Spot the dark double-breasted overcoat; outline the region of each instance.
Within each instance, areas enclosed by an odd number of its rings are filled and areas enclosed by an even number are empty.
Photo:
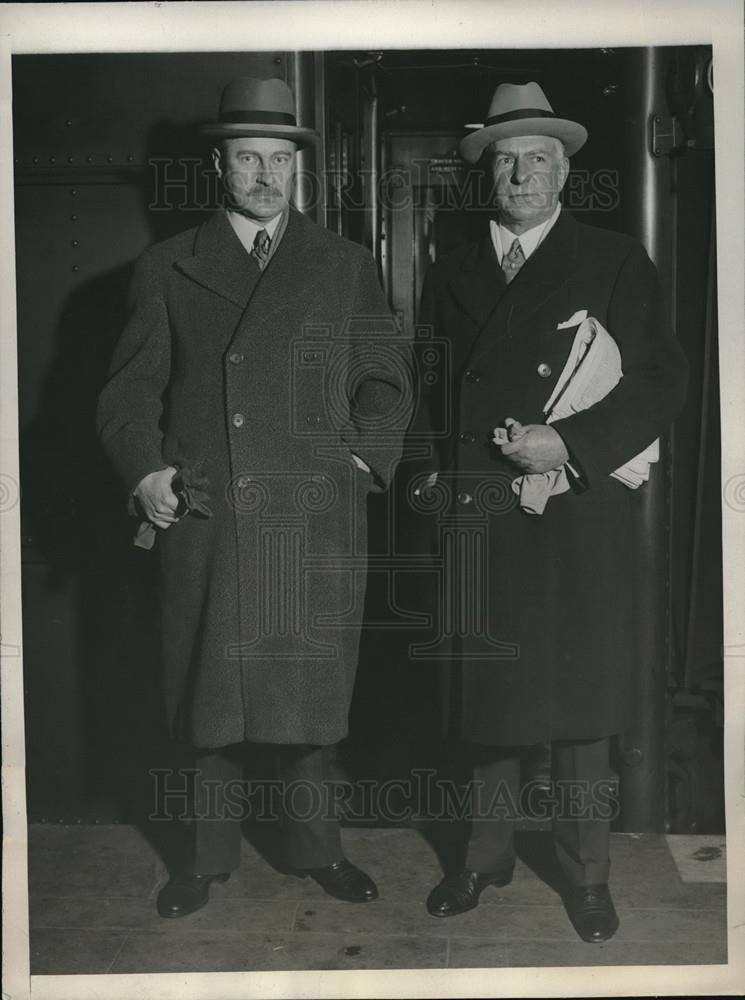
[[[117,346],[98,410],[99,439],[124,480],[127,497],[146,474],[165,467],[200,462],[208,482],[212,518],[189,514],[156,536],[161,571],[165,700],[173,730],[199,747],[219,747],[242,741],[329,745],[344,737],[355,672],[365,584],[367,493],[387,486],[398,456],[411,396],[405,346],[394,325],[369,252],[315,225],[293,209],[280,243],[263,273],[244,249],[221,209],[203,225],[150,248],[138,262],[132,286],[130,318]],[[354,465],[353,453],[370,467],[370,473]]]
[[[462,680],[462,733],[468,741],[497,745],[526,745],[550,739],[598,738],[620,731],[629,722],[632,559],[644,559],[644,552],[633,550],[630,491],[609,474],[665,432],[684,400],[687,365],[665,317],[656,270],[641,245],[629,237],[578,223],[563,210],[554,226],[508,286],[489,238],[461,248],[432,266],[424,285],[422,319],[450,347],[450,403],[442,393],[431,396],[423,425],[451,429],[438,446],[438,514],[440,571],[448,577],[440,592],[451,607],[438,609],[452,632]],[[493,428],[510,416],[523,424],[544,422],[543,408],[563,368],[577,330],[577,312],[597,318],[617,341],[622,357],[623,379],[602,402],[555,423],[587,488],[551,497],[542,516],[523,513],[510,483],[519,473],[491,442]]]

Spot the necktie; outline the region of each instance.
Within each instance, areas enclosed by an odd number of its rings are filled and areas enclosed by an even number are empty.
[[[271,239],[266,229],[261,229],[256,234],[253,245],[252,254],[256,259],[262,269],[268,260]]]
[[[501,267],[508,285],[513,280],[525,262],[525,257],[518,237],[516,237],[513,242],[508,253],[503,256]]]

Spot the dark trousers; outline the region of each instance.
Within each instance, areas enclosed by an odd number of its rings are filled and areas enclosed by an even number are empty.
[[[553,772],[552,795],[543,805],[551,816],[555,850],[562,870],[569,883],[580,886],[607,882],[610,868],[609,853],[610,821],[614,806],[611,796],[612,782],[608,759],[609,739],[577,742],[553,742],[552,747]],[[519,810],[525,799],[520,787],[520,748],[471,747],[474,780],[471,793],[472,821],[465,866],[481,873],[489,873],[512,867],[515,860],[514,830],[520,818]]]
[[[193,802],[194,818],[193,873],[213,874],[235,870],[239,867],[241,850],[241,820],[245,817],[247,802],[251,814],[260,822],[273,823],[282,835],[285,861],[293,868],[312,868],[330,865],[342,858],[340,827],[333,794],[327,794],[332,748],[306,745],[285,745],[261,749],[269,751],[269,773],[246,784],[243,780],[247,743],[236,746],[197,753],[194,765],[196,772]]]

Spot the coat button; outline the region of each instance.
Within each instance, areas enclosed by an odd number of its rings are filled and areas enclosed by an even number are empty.
[[[470,504],[472,502],[473,498],[471,494],[467,492],[460,492],[457,496],[458,502],[464,505]]]
[[[480,374],[476,371],[468,369],[465,373],[466,380],[472,383],[478,383],[480,380]]]
[[[549,377],[552,372],[551,366],[546,363],[540,363],[537,368],[537,372],[541,378],[545,378]]]
[[[240,353],[234,352],[229,355],[229,360],[231,363],[236,365],[240,363],[244,360],[244,355]]]
[[[459,435],[459,440],[464,443],[474,443],[476,439],[475,434],[469,431],[462,431]]]
[[[245,418],[243,414],[239,413],[235,413],[232,418],[232,422],[234,427],[239,428],[243,426],[245,422]]]

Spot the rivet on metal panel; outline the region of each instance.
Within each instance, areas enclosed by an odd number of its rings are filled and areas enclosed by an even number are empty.
[[[108,163],[112,163],[114,159],[114,158],[111,154],[107,155],[106,159]]]
[[[131,162],[130,163],[134,161],[134,156],[131,154],[127,154],[127,162]]]
[[[73,124],[72,120],[69,119],[65,121],[66,128],[67,127],[71,127]]]
[[[34,164],[38,164],[39,160],[39,158],[38,156],[34,156],[33,158],[32,156],[32,163]]]
[[[77,240],[72,240],[71,243],[72,247],[75,248],[79,247],[79,241]]]
[[[93,162],[93,156],[89,154],[86,157],[86,162],[90,163]]]
[[[72,271],[74,272],[78,272],[80,269],[78,265],[73,265],[72,267]]]
[[[74,157],[72,156],[68,156],[67,158],[67,162],[71,164],[74,163]]]
[[[274,60],[273,60],[276,65],[280,65],[282,62],[282,58],[280,57],[275,57]]]
[[[70,216],[70,221],[74,222],[77,221],[78,217],[76,214],[74,214]]]
[[[76,189],[71,189],[70,191],[70,195],[74,197],[75,196],[77,196],[77,192],[78,193]]]
[[[52,164],[56,163],[56,157],[52,156],[49,157],[49,162]]]
[[[640,765],[644,759],[644,755],[641,749],[636,747],[632,747],[624,751],[622,755],[622,759],[626,765],[632,767]]]

